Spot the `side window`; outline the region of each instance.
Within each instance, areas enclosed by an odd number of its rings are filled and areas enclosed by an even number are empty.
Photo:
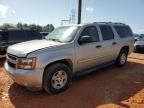
[[[9,34],[9,41],[13,41],[11,42],[15,41],[13,42],[18,41],[24,41],[25,39],[25,33],[23,31],[17,30],[13,30],[15,31],[10,31]]]
[[[27,30],[29,31],[26,31],[27,36],[27,40],[28,40],[41,39],[42,37],[40,33],[33,31]]]
[[[133,34],[131,30],[128,26],[114,26],[114,29],[115,27],[117,34],[118,32],[119,37],[123,38],[128,37],[134,36],[133,35]]]
[[[111,27],[106,25],[102,25],[101,27],[100,25],[100,29],[102,34],[103,40],[110,40],[114,39],[114,34]]]
[[[86,28],[85,28],[81,34],[81,36],[91,36],[92,38],[92,42],[98,42],[99,40],[99,35],[96,27],[94,26],[90,26]]]

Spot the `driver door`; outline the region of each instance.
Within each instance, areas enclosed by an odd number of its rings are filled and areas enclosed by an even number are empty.
[[[94,25],[90,26],[89,26],[85,28],[84,29],[81,33],[80,36],[79,41],[81,37],[86,36],[91,36],[92,38],[91,42],[80,45],[80,44],[77,46],[76,57],[78,65],[79,71],[81,70],[90,68],[95,66],[101,63],[101,59],[102,55],[101,57],[102,46],[100,40],[99,34],[96,26]]]

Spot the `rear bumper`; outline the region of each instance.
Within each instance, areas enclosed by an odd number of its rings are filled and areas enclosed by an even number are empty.
[[[11,78],[13,81],[20,85],[24,86],[28,88],[32,88],[36,90],[37,90],[37,91],[42,89],[42,81],[43,75],[40,70],[19,70],[11,68],[7,63],[6,61],[5,63],[5,68],[7,73]]]

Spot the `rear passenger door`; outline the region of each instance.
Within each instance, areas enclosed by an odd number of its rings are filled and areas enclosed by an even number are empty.
[[[115,60],[117,58],[118,48],[118,42],[115,35],[113,30],[111,26],[109,25],[99,25],[100,31],[101,31],[102,41],[102,47],[104,56],[103,54],[104,63],[105,62],[109,62]]]

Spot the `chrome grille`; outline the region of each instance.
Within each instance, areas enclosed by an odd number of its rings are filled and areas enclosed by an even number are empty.
[[[15,68],[16,68],[16,61],[17,57],[13,55],[9,54],[7,54],[6,58],[7,56],[7,62],[10,67]]]
[[[16,60],[17,57],[13,55],[9,54],[7,54],[8,58],[13,59],[11,60]]]

